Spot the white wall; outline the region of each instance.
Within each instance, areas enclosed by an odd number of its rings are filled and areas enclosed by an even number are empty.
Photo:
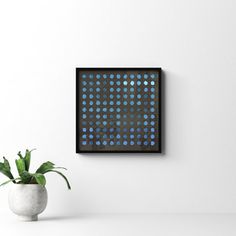
[[[236,84],[236,31],[236,1],[232,0],[176,0],[123,0],[115,1],[101,0],[53,1],[11,0],[0,2],[0,107],[1,111],[0,126],[0,154],[5,155],[14,162],[18,150],[35,147],[39,149],[33,153],[35,161],[34,168],[42,161],[51,160],[58,164],[68,167],[68,173],[73,189],[70,193],[66,189],[63,180],[56,176],[48,175],[48,188],[50,196],[47,214],[105,213],[162,212],[236,212],[236,144],[236,96],[235,92]],[[75,155],[75,66],[95,67],[110,66],[161,66],[165,72],[166,108],[166,146],[164,155],[120,155]],[[8,187],[3,187],[0,196],[0,214],[8,209],[6,204]],[[1,175],[0,180],[6,180]]]

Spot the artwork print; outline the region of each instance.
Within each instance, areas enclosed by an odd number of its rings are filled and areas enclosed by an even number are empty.
[[[77,153],[86,152],[161,152],[161,68],[76,68],[76,149]]]

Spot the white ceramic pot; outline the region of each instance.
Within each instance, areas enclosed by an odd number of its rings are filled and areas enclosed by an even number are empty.
[[[46,188],[41,186],[37,184],[13,184],[9,192],[8,200],[10,209],[17,215],[18,215],[19,219],[25,221],[37,221],[38,219],[38,214],[42,213],[45,209],[47,204],[47,192]]]

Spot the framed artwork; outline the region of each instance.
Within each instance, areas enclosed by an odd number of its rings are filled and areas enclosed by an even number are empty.
[[[161,153],[161,68],[76,68],[76,153],[93,152],[152,152]]]

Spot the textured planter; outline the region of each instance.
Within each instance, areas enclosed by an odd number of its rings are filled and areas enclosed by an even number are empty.
[[[37,221],[38,219],[38,214],[42,213],[45,209],[47,204],[47,192],[46,188],[41,186],[37,184],[13,184],[9,192],[8,200],[10,209],[17,215],[20,220],[25,221]]]

